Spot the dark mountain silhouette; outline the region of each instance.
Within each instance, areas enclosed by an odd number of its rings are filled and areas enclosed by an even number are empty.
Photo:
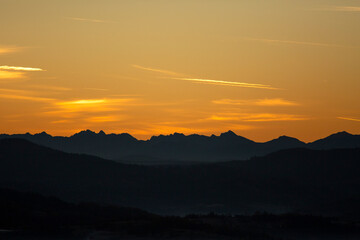
[[[253,215],[220,215],[212,213],[200,215],[193,214],[182,217],[174,216],[162,216],[151,214],[137,209],[89,203],[83,203],[77,204],[65,202],[53,197],[45,197],[41,195],[29,192],[25,193],[7,189],[0,189],[0,239],[12,240],[57,239],[175,239],[196,239],[200,240],[211,239],[226,239],[230,240],[237,239],[260,240],[291,239],[340,239],[359,239],[360,233],[360,228],[354,219],[328,217],[293,214],[285,214],[277,215],[266,213],[257,213]]]
[[[343,131],[344,132],[339,132],[331,135],[323,139],[318,140],[313,142],[309,144],[311,148],[316,149],[322,149],[343,148],[359,148],[360,146],[360,135],[353,135],[347,132]]]
[[[339,206],[346,203],[355,203],[354,199],[359,199],[360,193],[360,180],[359,176],[360,164],[360,149],[313,150],[307,149],[294,149],[284,150],[262,157],[257,157],[247,161],[240,161],[182,166],[144,166],[128,165],[87,155],[66,153],[40,146],[22,139],[2,139],[0,143],[0,187],[4,187],[24,191],[30,191],[58,197],[65,200],[75,202],[88,201],[134,207],[158,213],[175,214],[216,211],[227,213],[248,213],[265,210],[271,212],[303,211],[308,212],[320,210],[319,206]],[[334,213],[323,207],[323,213],[328,214]]]
[[[45,197],[39,194],[28,192],[20,192],[8,189],[0,188],[0,229],[31,229],[40,227],[42,231],[47,231],[53,228],[62,228],[80,224],[89,226],[106,222],[118,221],[141,220],[151,219],[157,216],[138,209],[98,204],[88,202],[84,202],[79,204],[68,203],[53,197]]]
[[[245,160],[255,156],[262,156],[279,150],[295,148],[323,149],[344,148],[355,148],[360,147],[360,135],[354,135],[344,132],[338,133],[311,143],[307,143],[302,142],[297,139],[285,136],[263,143],[258,143],[237,135],[231,131],[223,133],[218,136],[213,135],[209,137],[195,134],[187,136],[183,134],[177,133],[165,136],[163,135],[155,136],[150,139],[145,141],[139,140],[126,133],[120,134],[105,134],[102,130],[98,133],[87,130],[75,134],[69,137],[54,137],[44,132],[37,134],[18,134],[10,135],[4,134],[0,135],[0,139],[11,138],[22,138],[41,145],[55,149],[71,153],[83,153],[127,163],[133,161],[137,164],[175,164],[199,162],[214,162],[244,159]]]

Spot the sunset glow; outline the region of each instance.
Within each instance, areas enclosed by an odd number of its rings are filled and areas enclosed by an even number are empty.
[[[150,1],[136,0],[77,0],[71,1],[17,0],[0,0],[0,81],[0,133],[47,132],[54,135],[70,135],[85,129],[117,133],[127,132],[140,139],[147,139],[154,135],[175,133],[212,135],[232,130],[237,134],[258,141],[266,141],[282,135],[289,135],[305,141],[311,141],[338,131],[346,131],[356,134],[360,134],[360,78],[360,4],[353,1],[250,1],[154,0]]]

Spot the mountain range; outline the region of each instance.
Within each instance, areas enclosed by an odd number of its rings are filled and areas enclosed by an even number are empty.
[[[257,211],[265,211],[277,213],[293,212],[359,216],[360,212],[359,204],[360,196],[360,148],[350,149],[315,150],[300,148],[283,150],[261,157],[254,157],[249,160],[174,166],[147,166],[129,165],[84,154],[71,154],[41,146],[22,139],[1,139],[0,144],[0,187],[23,191],[35,192],[73,202],[87,201],[133,207],[156,213],[169,214],[207,213],[211,211],[225,213],[251,213]]]
[[[339,132],[313,142],[305,143],[295,138],[284,136],[262,143],[253,141],[238,135],[231,131],[223,133],[218,136],[188,135],[177,133],[165,136],[163,135],[151,137],[149,140],[138,140],[127,133],[119,134],[107,134],[101,130],[98,134],[89,130],[85,130],[68,137],[51,136],[45,132],[34,134],[16,134],[12,135],[4,134],[0,134],[0,139],[11,138],[18,138],[25,139],[37,144],[70,153],[80,153],[92,155],[125,163],[148,164],[181,164],[199,162],[217,162],[233,160],[245,160],[255,156],[263,156],[267,154],[281,150],[295,148],[303,148],[323,150],[338,148],[355,148],[360,147],[360,135],[355,135],[345,132]]]

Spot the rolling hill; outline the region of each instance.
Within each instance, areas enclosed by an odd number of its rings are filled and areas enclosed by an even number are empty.
[[[257,157],[247,161],[238,161],[180,166],[144,166],[128,165],[87,155],[66,153],[41,146],[22,139],[2,139],[0,143],[0,186],[21,191],[30,191],[58,197],[67,201],[77,202],[88,201],[140,208],[149,211],[166,214],[179,214],[214,211],[228,213],[249,213],[257,211],[267,211],[276,213],[293,211],[304,212],[320,210],[319,206],[329,206],[349,202],[360,197],[360,178],[358,173],[360,169],[360,149],[311,150],[307,149],[292,149],[284,150],[262,157]],[[334,214],[329,210],[323,209],[325,214]]]

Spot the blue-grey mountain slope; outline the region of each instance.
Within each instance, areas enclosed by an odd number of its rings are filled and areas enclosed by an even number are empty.
[[[360,135],[354,135],[344,132],[337,133],[325,138],[309,143],[302,142],[297,139],[285,136],[263,143],[256,142],[237,135],[231,131],[229,131],[218,136],[186,135],[177,133],[165,136],[163,135],[155,136],[150,139],[145,141],[139,140],[126,133],[120,134],[105,134],[102,130],[98,133],[87,130],[73,135],[69,137],[54,137],[44,132],[37,134],[20,134],[10,135],[4,134],[0,135],[0,139],[11,138],[20,138],[28,140],[35,143],[55,149],[71,153],[81,153],[88,154],[104,158],[130,163],[150,165],[155,164],[187,164],[197,162],[214,162],[234,160],[244,160],[256,156],[262,156],[279,150],[295,148],[324,149],[347,148],[353,148],[360,147]]]

